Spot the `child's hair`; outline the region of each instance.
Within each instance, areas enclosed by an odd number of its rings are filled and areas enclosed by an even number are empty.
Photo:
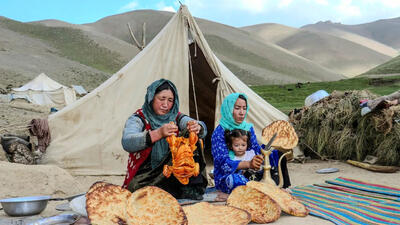
[[[233,130],[226,130],[225,133],[225,140],[228,148],[231,149],[232,149],[232,139],[234,138],[238,138],[243,136],[247,136],[247,145],[249,148],[250,144],[250,132],[249,132],[245,130],[239,129],[235,129]]]

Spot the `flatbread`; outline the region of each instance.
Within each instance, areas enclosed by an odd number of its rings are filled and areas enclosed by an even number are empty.
[[[89,191],[86,195],[86,209],[87,213],[92,225],[111,225],[115,224],[118,225],[126,223],[126,209],[127,201],[131,194],[128,190],[116,185],[105,183],[107,184],[101,184],[96,185],[97,187]]]
[[[108,185],[109,185],[111,184],[106,182],[100,181],[96,181],[98,182],[93,183],[87,192],[87,194],[91,192],[97,188],[100,187]]]
[[[235,207],[222,205],[214,205],[207,202],[201,202],[193,205],[185,206],[184,205],[183,209],[188,219],[190,225],[241,225],[248,224],[251,220],[251,215],[246,211]]]
[[[232,192],[229,196],[227,200],[227,205],[236,207],[245,210],[251,214],[251,220],[256,223],[269,223],[275,221],[280,217],[281,213],[281,209],[277,203],[271,198],[267,195],[255,189],[248,186],[237,186]]]
[[[146,186],[132,193],[128,201],[126,210],[127,214],[127,221],[128,225],[140,225],[161,224],[165,225],[169,224],[174,225],[187,225],[188,223],[187,219],[183,210],[176,199],[172,195],[165,191],[160,188],[152,186]]]
[[[265,144],[267,144],[270,139],[272,138],[275,133],[277,133],[277,135],[271,146],[280,149],[287,150],[292,149],[297,146],[298,142],[298,137],[294,129],[290,124],[289,122],[283,120],[279,120],[273,122],[267,126],[262,130],[262,139]]]
[[[283,211],[291,215],[295,216],[304,217],[308,215],[309,211],[304,205],[289,193],[283,190],[275,185],[272,184],[253,181],[250,181],[245,185],[254,188],[262,192],[270,197],[274,200],[276,201]]]

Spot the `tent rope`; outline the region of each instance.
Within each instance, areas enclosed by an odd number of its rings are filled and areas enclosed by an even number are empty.
[[[189,64],[190,72],[192,83],[192,87],[194,100],[196,115],[196,120],[199,120],[198,110],[197,99],[195,90],[194,79],[192,65],[192,60],[190,51],[190,47],[189,49],[189,54],[188,52],[189,60]]]

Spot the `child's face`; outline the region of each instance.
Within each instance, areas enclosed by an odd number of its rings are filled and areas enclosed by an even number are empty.
[[[245,154],[247,147],[247,137],[245,136],[241,137],[233,138],[232,141],[232,149],[234,152],[236,156],[243,156]]]

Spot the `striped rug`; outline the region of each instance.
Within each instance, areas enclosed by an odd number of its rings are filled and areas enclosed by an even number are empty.
[[[345,192],[347,192],[355,194],[367,196],[383,199],[391,200],[400,202],[400,198],[395,196],[393,196],[377,193],[360,190],[351,188],[349,188],[342,186],[326,184],[314,184],[315,186],[329,188]]]
[[[338,189],[314,185],[310,185],[308,186],[296,187],[291,189],[294,196],[295,196],[310,209],[310,214],[316,216],[329,220],[334,223],[342,225],[349,224],[400,224],[400,202],[394,200],[362,194],[356,192],[344,191],[340,188]],[[352,180],[355,184],[359,184],[361,181]],[[393,190],[395,190],[392,187],[384,187]],[[341,178],[347,181],[351,179]],[[352,189],[348,185],[346,189]],[[368,183],[362,182],[364,186]],[[380,184],[378,188],[383,188]]]
[[[376,193],[383,194],[391,196],[395,196],[400,197],[400,189],[398,188],[391,187],[382,185],[369,183],[352,179],[345,178],[341,177],[335,179],[330,181],[326,181],[326,183],[331,184],[342,186],[354,189],[371,192]]]

